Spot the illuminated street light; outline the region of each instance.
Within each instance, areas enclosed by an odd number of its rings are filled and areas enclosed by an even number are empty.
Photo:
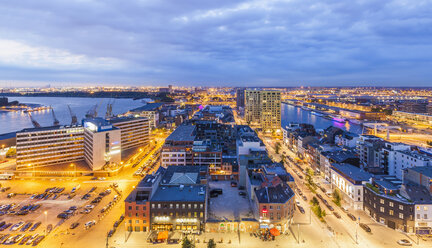
[[[77,176],[76,165],[73,163],[71,163],[70,166],[73,167],[74,167],[74,172],[75,178]]]

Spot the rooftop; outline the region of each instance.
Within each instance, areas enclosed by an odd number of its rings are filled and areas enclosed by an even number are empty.
[[[151,199],[152,202],[162,201],[173,202],[171,201],[194,202],[205,202],[206,192],[206,185],[189,185],[185,186],[185,185],[166,186],[160,185],[156,191]]]
[[[195,130],[196,126],[190,125],[179,125],[166,139],[166,141],[194,141],[195,137]]]
[[[78,128],[82,127],[81,125],[77,125],[69,126],[60,125],[58,126],[49,126],[45,127],[31,128],[26,128],[21,130],[16,133],[27,132],[36,132],[45,131],[56,130],[70,128]]]
[[[335,163],[331,164],[331,166],[332,170],[333,169],[342,176],[353,181],[354,185],[360,183],[364,181],[369,181],[371,177],[371,174],[361,169],[350,164],[344,163],[338,164],[340,163]]]
[[[421,166],[417,167],[414,167],[406,169],[408,170],[412,170],[416,172],[424,175],[428,177],[432,178],[432,166]]]
[[[294,196],[293,192],[289,186],[285,184],[278,184],[277,186],[265,187],[255,190],[255,194],[259,203],[284,203]]]

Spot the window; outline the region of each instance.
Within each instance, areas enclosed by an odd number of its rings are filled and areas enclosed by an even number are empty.
[[[139,224],[139,220],[137,220],[136,219],[135,224]]]
[[[399,205],[399,209],[402,210],[404,209],[403,205]]]
[[[394,211],[393,210],[389,210],[389,215],[393,216],[394,215]]]
[[[390,201],[389,204],[390,207],[393,207],[394,205],[394,203]]]
[[[140,207],[136,206],[136,210],[139,210],[139,208]]]
[[[197,208],[197,204],[194,204],[194,208],[196,209]]]
[[[403,213],[399,213],[399,217],[400,219],[404,219],[404,217]]]
[[[174,208],[173,207],[173,204],[170,204],[170,209]]]
[[[384,210],[385,212],[384,207],[380,207],[380,212],[384,212]]]
[[[424,219],[427,219],[427,214],[424,214]]]
[[[380,199],[380,203],[383,204],[384,204],[384,199]]]
[[[129,206],[128,209],[131,210],[132,210],[132,206]]]
[[[160,209],[161,208],[161,204],[158,204],[158,208]]]
[[[269,209],[270,207],[270,211],[271,210],[274,208],[270,205]]]
[[[176,208],[178,209],[179,208],[179,204],[176,204]]]
[[[417,219],[420,219],[420,214],[417,214]]]
[[[202,209],[203,208],[203,204],[200,204],[200,208]]]

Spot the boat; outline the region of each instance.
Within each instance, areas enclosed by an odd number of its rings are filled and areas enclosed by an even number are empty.
[[[331,115],[329,116],[333,119],[332,120],[343,123],[346,122],[346,119],[345,119],[340,116],[335,115]]]
[[[325,115],[317,112],[311,111],[311,114],[322,117]]]
[[[300,107],[304,110],[309,111],[310,109],[305,106]]]

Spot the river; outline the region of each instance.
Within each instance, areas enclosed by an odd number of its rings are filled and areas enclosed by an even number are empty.
[[[363,128],[359,125],[347,122],[346,123],[342,123],[311,114],[311,111],[304,110],[300,107],[293,106],[288,104],[282,104],[281,114],[281,118],[282,126],[284,126],[291,122],[302,123],[306,123],[314,125],[316,129],[324,129],[330,126],[334,126],[353,133],[361,134]]]
[[[10,101],[18,101],[21,103],[34,103],[52,107],[61,125],[69,125],[71,121],[71,117],[67,106],[69,105],[80,121],[89,109],[96,104],[98,104],[98,116],[105,116],[107,103],[114,100],[109,98],[86,98],[64,97],[8,97]],[[282,104],[282,126],[290,122],[305,123],[313,124],[318,129],[324,129],[330,126],[334,126],[355,133],[361,133],[362,129],[359,125],[348,123],[341,123],[333,121],[314,115],[310,112],[294,106],[286,104]],[[0,113],[0,134],[17,131],[26,128],[32,127],[30,119],[26,113],[20,112],[8,112],[6,113]],[[140,100],[126,99],[115,99],[113,110],[113,114],[120,114],[132,109],[143,105]],[[50,126],[53,122],[51,111],[46,110],[42,111],[32,112],[33,118],[43,126]]]
[[[50,106],[54,109],[55,114],[61,125],[69,125],[71,122],[71,117],[68,108],[69,105],[78,118],[79,122],[83,118],[89,109],[96,104],[98,104],[98,116],[104,117],[106,112],[108,102],[115,100],[113,107],[113,114],[120,114],[126,112],[131,109],[145,105],[140,100],[126,99],[94,98],[57,97],[8,97],[9,102],[17,100],[21,103],[32,103],[41,104],[46,106]],[[25,128],[29,128],[33,127],[29,117],[27,113],[21,112],[0,112],[0,134],[17,131]],[[42,125],[40,126],[49,126],[53,124],[53,118],[50,110],[44,110],[32,112],[34,119]]]

